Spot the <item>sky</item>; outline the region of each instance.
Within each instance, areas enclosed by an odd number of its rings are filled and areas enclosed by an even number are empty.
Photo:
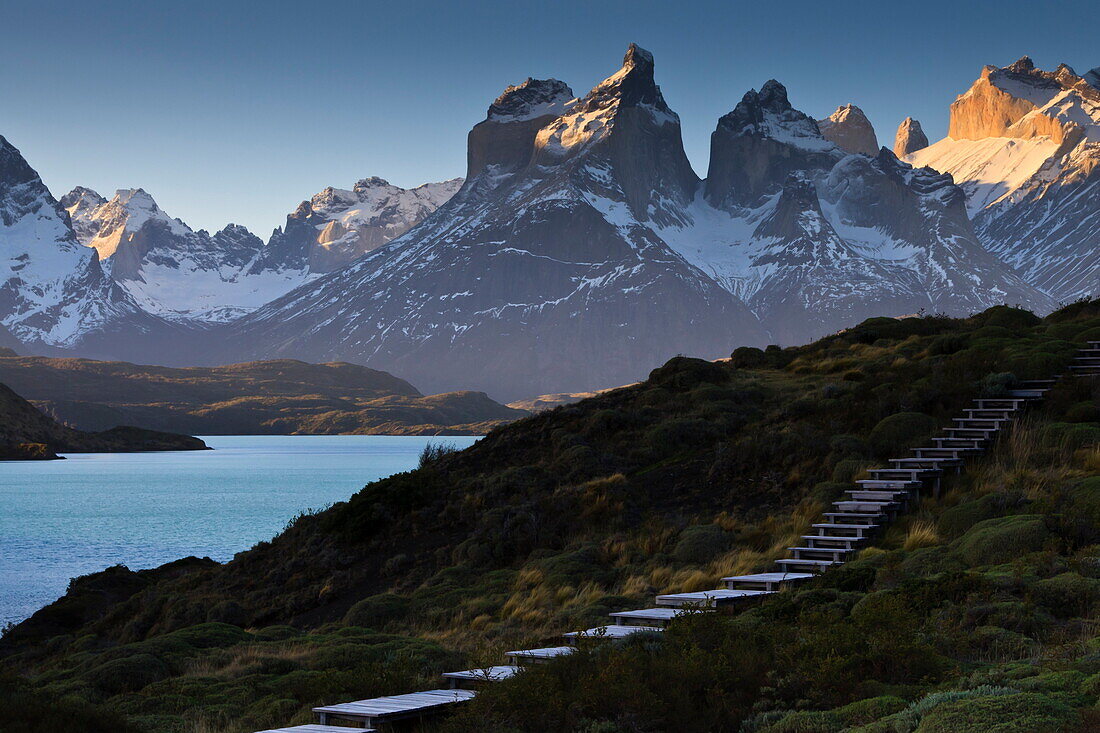
[[[880,144],[891,145],[897,125],[906,115],[917,118],[933,141],[946,134],[949,104],[972,83],[985,63],[1003,66],[1028,53],[1042,69],[1066,62],[1080,73],[1100,65],[1100,3],[1064,0],[1054,10],[1033,2],[844,2],[744,2],[622,2],[440,1],[213,2],[0,0],[0,134],[18,147],[57,197],[80,184],[109,196],[116,188],[143,187],[170,214],[211,232],[231,222],[245,225],[265,239],[301,201],[327,186],[347,187],[372,174],[404,187],[464,175],[466,134],[504,87],[530,77],[562,79],[579,95],[615,71],[628,44],[633,41],[655,54],[657,82],[682,123],[685,148],[699,176],[705,176],[710,132],[746,91],[774,77],[787,86],[793,106],[821,119],[845,102],[861,106],[876,127]]]

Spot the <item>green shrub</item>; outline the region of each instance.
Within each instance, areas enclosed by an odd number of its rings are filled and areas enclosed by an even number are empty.
[[[833,470],[832,477],[833,482],[849,483],[860,473],[866,469],[875,465],[875,464],[869,461],[857,459],[845,459],[838,462]]]
[[[682,531],[673,550],[674,557],[681,562],[685,563],[702,564],[708,562],[728,549],[730,545],[730,535],[717,525],[713,524],[689,526]]]
[[[730,373],[727,367],[713,362],[691,357],[678,356],[671,359],[662,366],[652,371],[649,376],[649,382],[655,386],[661,386],[676,390],[688,390],[702,383],[723,383],[729,381]]]
[[[971,566],[996,564],[1008,562],[1024,554],[1040,550],[1050,535],[1042,515],[1018,515],[984,520],[974,525],[960,538],[952,543],[952,553]]]
[[[1022,634],[997,626],[981,626],[970,633],[966,639],[972,653],[984,659],[992,658],[998,660],[1023,659],[1034,655],[1039,648],[1038,642]]]
[[[1092,611],[1100,607],[1100,580],[1093,578],[1086,578],[1075,572],[1066,572],[1053,577],[1039,581],[1032,587],[1037,602],[1057,616],[1065,617],[1080,616],[1090,617]]]
[[[1078,423],[1089,422],[1100,422],[1100,406],[1091,401],[1077,403],[1064,412],[1064,418],[1066,422]]]
[[[902,412],[888,416],[877,423],[869,435],[869,441],[873,449],[881,455],[893,453],[915,445],[918,441],[931,435],[938,427],[935,419],[927,414],[913,412]]]
[[[364,599],[351,606],[344,617],[344,621],[347,625],[368,628],[381,628],[391,622],[401,619],[408,613],[410,602],[408,598],[391,593],[382,593]]]
[[[173,632],[166,636],[171,640],[182,642],[192,647],[200,649],[228,647],[249,640],[252,636],[237,626],[225,623],[212,622],[199,624]]]
[[[771,724],[759,729],[760,733],[838,733],[845,727],[840,718],[834,713],[830,711],[796,711],[787,714],[777,722]]]
[[[1041,319],[1029,311],[1004,305],[991,307],[975,317],[975,321],[984,327],[1000,327],[1015,330],[1019,330],[1032,327],[1041,323]]]
[[[149,654],[143,653],[112,660],[95,667],[86,675],[95,687],[108,696],[140,690],[148,685],[168,677],[171,672],[167,664],[159,658]]]
[[[734,367],[747,369],[764,367],[769,361],[763,350],[755,347],[739,347],[732,352],[731,357],[731,363]]]
[[[908,704],[904,699],[894,696],[879,696],[854,702],[833,711],[844,723],[850,726],[870,723],[895,713],[905,708]]]
[[[996,492],[983,496],[976,500],[968,501],[946,510],[940,516],[937,522],[937,527],[941,535],[951,538],[959,537],[980,521],[1013,513],[1017,509],[1027,504],[1027,498],[1022,493]]]
[[[1060,733],[1078,721],[1077,713],[1069,706],[1037,693],[1017,693],[1008,695],[978,697],[946,703],[930,710],[921,721],[916,733]]]
[[[1075,450],[1084,447],[1100,443],[1100,427],[1091,424],[1069,423],[1052,423],[1044,426],[1040,434],[1042,443],[1045,448]]]

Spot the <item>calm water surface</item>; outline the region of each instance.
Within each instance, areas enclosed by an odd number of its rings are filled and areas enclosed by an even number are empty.
[[[370,481],[415,467],[420,451],[428,442],[448,442],[464,448],[478,440],[472,437],[337,436],[203,436],[214,451],[125,454],[69,454],[64,461],[0,462],[0,625],[22,619],[63,594],[70,578],[120,563],[139,570],[189,555],[208,556],[220,562],[276,534],[298,512],[344,500]]]

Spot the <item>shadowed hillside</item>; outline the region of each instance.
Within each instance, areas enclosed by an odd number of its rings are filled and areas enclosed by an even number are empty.
[[[99,432],[79,431],[60,424],[44,414],[5,385],[0,384],[0,460],[47,459],[57,458],[58,452],[116,452],[205,449],[206,445],[199,439],[183,435],[124,426],[119,426]]]
[[[71,358],[21,357],[0,353],[0,379],[30,399],[36,406],[65,423],[84,430],[99,430],[122,423],[196,434],[481,434],[494,426],[527,415],[526,411],[504,407],[478,392],[457,392],[425,396],[409,383],[385,372],[346,363],[314,364],[291,360],[261,361],[214,367],[173,368]]]
[[[544,643],[566,630],[590,627],[654,594],[712,588],[718,578],[768,567],[862,471],[924,438],[974,396],[1002,394],[1014,381],[1058,373],[1083,339],[1100,339],[1100,303],[1080,303],[1042,319],[1001,306],[969,318],[875,319],[802,348],[738,349],[727,363],[676,357],[639,383],[500,427],[466,451],[427,453],[419,469],[370,484],[346,502],[294,521],[285,532],[222,565],[202,566],[156,582],[135,582],[124,568],[75,582],[66,597],[10,630],[0,641],[1,664],[26,676],[27,694],[65,695],[102,714],[120,713],[140,729],[253,731],[276,723],[307,722],[312,705],[434,687],[442,670],[487,664],[506,650]],[[1069,730],[1085,721],[1100,692],[1091,617],[1100,600],[1093,474],[1100,473],[1098,387],[1083,379],[1058,389],[1018,433],[837,572],[734,617],[716,615],[676,623],[664,634],[599,645],[488,690],[445,725],[455,730],[722,731],[978,731],[951,702],[971,698],[984,717],[1018,721],[1012,732]]]

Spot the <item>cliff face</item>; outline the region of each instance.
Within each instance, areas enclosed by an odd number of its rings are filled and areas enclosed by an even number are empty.
[[[1025,56],[1012,65],[1002,68],[991,66],[984,67],[978,80],[952,104],[948,136],[956,140],[977,140],[990,137],[1004,137],[1028,139],[1044,136],[1059,144],[1079,141],[1084,133],[1083,127],[1091,124],[1088,108],[1100,105],[1100,92],[1063,63],[1053,72],[1038,71],[1029,57]],[[1071,91],[1080,96],[1083,104],[1063,104],[1066,91]]]

